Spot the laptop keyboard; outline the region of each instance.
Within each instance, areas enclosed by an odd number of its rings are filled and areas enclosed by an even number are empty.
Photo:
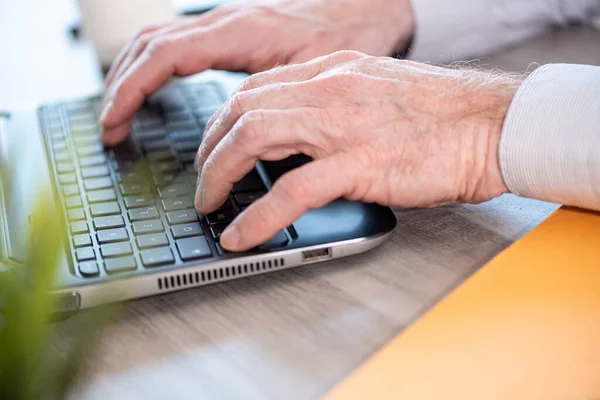
[[[162,91],[151,98],[137,114],[129,137],[124,143],[112,148],[104,148],[101,142],[98,121],[99,97],[49,106],[39,109],[51,171],[67,227],[73,270],[76,275],[87,278],[168,266],[176,267],[211,261],[225,254],[218,244],[219,237],[229,223],[245,208],[265,194],[267,189],[256,170],[252,171],[235,185],[227,201],[216,212],[202,216],[194,208],[197,174],[194,170],[194,161],[207,121],[225,99],[218,84],[214,82],[181,84]],[[265,250],[285,246],[289,241],[289,232],[281,231],[261,248]]]

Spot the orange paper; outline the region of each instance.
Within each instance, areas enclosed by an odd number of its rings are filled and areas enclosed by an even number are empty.
[[[328,400],[402,399],[463,400],[600,399],[600,214],[563,208],[519,241],[498,256],[375,355],[327,396]]]

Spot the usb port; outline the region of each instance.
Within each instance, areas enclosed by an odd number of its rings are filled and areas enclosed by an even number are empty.
[[[332,257],[332,253],[331,248],[322,248],[324,249],[319,249],[304,251],[302,253],[302,262],[307,263],[319,261],[329,259]]]

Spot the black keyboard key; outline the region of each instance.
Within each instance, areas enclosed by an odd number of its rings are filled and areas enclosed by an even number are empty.
[[[165,139],[160,139],[162,140],[157,140],[147,141],[143,143],[143,149],[147,152],[151,152],[167,150],[171,147],[169,141]]]
[[[209,224],[229,223],[234,220],[235,216],[236,216],[234,211],[230,209],[228,210],[217,211],[210,214],[206,215],[206,218]]]
[[[149,267],[174,263],[174,257],[170,248],[168,247],[158,247],[160,248],[149,249],[140,251],[141,259],[144,266]]]
[[[163,232],[164,228],[161,220],[155,219],[157,220],[152,220],[135,222],[132,224],[133,228],[134,235],[153,233]]]
[[[208,242],[206,238],[201,236],[196,236],[198,237],[193,237],[177,240],[176,243],[181,259],[185,261],[202,258],[213,256],[209,246]]]
[[[241,206],[247,206],[249,205],[263,196],[266,192],[264,191],[259,191],[255,192],[249,192],[239,193],[235,195],[235,199],[238,205]]]
[[[188,197],[175,197],[173,198],[163,199],[162,204],[165,211],[173,211],[180,210],[188,208],[192,208],[194,205],[192,199]]]
[[[136,170],[129,170],[118,172],[116,175],[119,182],[146,182],[147,176],[145,172],[141,168]]]
[[[232,193],[248,192],[264,190],[264,185],[258,174],[256,170],[253,170],[245,176],[238,182],[233,185]]]
[[[59,182],[61,185],[65,185],[72,184],[77,182],[77,178],[75,174],[71,173],[66,173],[68,174],[60,174],[59,177]]]
[[[113,186],[111,179],[108,177],[103,177],[99,178],[96,178],[84,179],[83,184],[84,182],[84,188],[88,191],[108,188],[112,188]]]
[[[185,210],[173,211],[167,213],[167,219],[170,225],[182,224],[185,223],[195,222],[199,219],[194,209],[187,209]]]
[[[79,271],[82,276],[87,277],[91,277],[99,275],[99,269],[97,263],[94,261],[85,261],[80,263],[79,262],[78,269]]]
[[[80,207],[82,206],[82,201],[80,197],[78,196],[70,196],[65,199],[65,202],[66,206],[68,209]]]
[[[103,257],[112,257],[123,256],[132,254],[132,248],[130,242],[121,242],[117,243],[114,243],[101,245],[101,253]]]
[[[259,249],[263,249],[263,250],[281,247],[286,245],[288,242],[288,238],[286,234],[282,231],[278,231],[276,235],[263,244],[259,246]]]
[[[195,236],[201,236],[204,234],[202,228],[198,222],[191,223],[171,226],[171,230],[172,234],[175,239],[178,239]]]
[[[196,132],[196,137],[200,136],[199,130],[195,122],[191,119],[186,121],[175,121],[167,123],[167,129],[171,132],[179,131],[192,132]]]
[[[75,222],[71,223],[71,231],[73,235],[77,234],[86,233],[90,232],[88,227],[87,222],[83,221],[78,221],[80,222]]]
[[[172,184],[165,187],[159,188],[158,190],[160,197],[165,198],[175,197],[180,196],[188,195],[189,193],[188,184]]]
[[[83,178],[91,178],[108,176],[110,172],[107,166],[105,165],[100,165],[102,166],[85,167],[81,169],[81,174]]]
[[[193,122],[193,119],[192,115],[188,112],[184,110],[180,111],[173,111],[166,113],[165,118],[170,122]]]
[[[126,208],[131,209],[141,207],[154,206],[154,197],[149,194],[142,194],[144,195],[126,196],[124,199]]]
[[[169,243],[167,237],[164,233],[155,233],[153,234],[149,234],[137,236],[136,241],[137,239],[137,244],[139,248],[147,248],[163,246],[167,246]]]
[[[110,216],[95,218],[93,222],[94,222],[94,226],[96,230],[103,229],[119,228],[125,226],[124,221],[122,216],[118,215],[113,215],[115,216]]]
[[[232,208],[231,202],[230,198],[227,198],[225,201],[215,212],[220,211],[222,211],[227,210]]]
[[[211,228],[211,233],[214,239],[217,240],[219,239],[221,234],[224,232],[228,225],[227,223],[220,223],[222,224],[217,224],[211,225],[210,230]]]
[[[164,161],[169,160],[173,160],[174,158],[174,153],[169,150],[161,150],[159,151],[152,151],[147,153],[147,159],[151,162]]]
[[[179,154],[179,161],[184,164],[193,164],[195,160],[197,152],[195,151],[191,151],[193,152],[183,152]]]
[[[104,265],[107,273],[111,274],[131,270],[135,270],[137,266],[136,262],[134,258],[130,256],[125,257],[111,258],[105,260]]]
[[[95,154],[97,155],[85,156],[87,157],[82,157],[79,159],[79,163],[81,167],[88,167],[98,165],[102,165],[106,163],[106,158],[105,154]]]
[[[149,166],[150,171],[154,173],[166,173],[179,171],[180,169],[179,163],[176,161],[163,161],[165,162],[150,163]]]
[[[101,230],[97,232],[97,238],[99,243],[102,244],[118,242],[122,241],[126,241],[130,238],[125,228],[115,228],[111,229]]]
[[[111,215],[118,214],[121,212],[118,202],[106,202],[104,203],[96,203],[91,205],[90,209],[93,217],[98,217]]]
[[[191,151],[195,152],[199,149],[201,142],[200,140],[187,140],[185,141],[175,142],[173,146],[177,152],[187,152]]]
[[[61,162],[56,164],[56,169],[59,174],[62,174],[72,172],[76,169],[75,168],[73,164],[69,162]]]
[[[136,137],[140,140],[152,140],[161,139],[165,138],[167,133],[166,129],[162,127],[159,122],[159,125],[152,127],[142,128],[136,133]]]
[[[156,207],[145,207],[143,208],[137,208],[133,209],[128,212],[130,221],[133,222],[151,219],[155,219],[160,217],[160,216]]]
[[[130,195],[145,194],[150,192],[150,185],[146,182],[141,182],[131,183],[125,182],[127,183],[121,183],[120,186],[121,193],[124,195]]]
[[[87,198],[89,203],[97,203],[102,202],[113,201],[117,199],[116,193],[115,193],[114,189],[110,188],[108,189],[104,189],[92,191],[87,192]]]
[[[73,239],[74,247],[79,248],[77,247],[91,246],[92,244],[91,238],[89,234],[85,233],[84,234],[80,234],[74,235]]]
[[[79,194],[79,189],[78,185],[66,185],[62,187],[63,194],[66,196],[71,196]]]
[[[177,130],[173,131],[169,134],[169,138],[174,142],[193,141],[197,141],[202,139],[202,132],[199,130],[193,129],[195,130]]]
[[[86,217],[85,213],[83,209],[72,209],[68,211],[68,217],[69,221],[78,221],[86,219]]]
[[[83,247],[76,250],[76,255],[77,261],[83,261],[95,259],[95,253],[93,248],[91,247]]]

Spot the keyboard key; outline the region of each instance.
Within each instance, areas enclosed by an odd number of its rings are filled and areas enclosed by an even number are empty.
[[[185,176],[181,173],[172,173],[168,174],[157,174],[153,176],[153,181],[157,187],[161,188],[170,184],[185,183]]]
[[[103,166],[85,167],[81,169],[81,174],[83,178],[88,178],[103,177],[109,175],[109,170],[107,166],[105,165],[101,165]]]
[[[173,142],[194,141],[201,140],[202,136],[202,132],[198,130],[194,129],[189,131],[183,130],[175,130],[170,133],[169,137]]]
[[[147,159],[151,161],[151,162],[160,161],[173,160],[174,158],[174,154],[169,150],[163,150],[159,151],[155,151],[149,152],[147,154]]]
[[[208,257],[213,256],[209,246],[207,239],[204,237],[199,236],[197,237],[193,237],[177,240],[176,243],[178,250],[182,260],[186,261],[196,259]]]
[[[87,198],[89,203],[95,203],[116,200],[117,198],[115,191],[111,188],[107,189],[97,190],[87,192]]]
[[[222,224],[217,224],[211,225],[210,230],[211,228],[211,233],[214,239],[217,240],[221,237],[220,236],[224,231],[227,228],[228,224],[226,223],[220,223]]]
[[[88,167],[97,165],[101,165],[106,163],[106,158],[105,154],[95,154],[97,155],[85,156],[87,157],[82,157],[79,159],[79,163],[81,167]]]
[[[77,148],[76,152],[80,157],[103,153],[104,149],[103,145],[101,143],[97,143],[95,144],[89,145]]]
[[[71,154],[67,151],[63,151],[59,152],[56,152],[54,156],[56,162],[63,162],[70,161],[73,159],[72,158]]]
[[[282,231],[279,231],[279,232],[269,240],[263,244],[259,246],[259,249],[265,250],[285,246],[288,242],[288,238],[286,234]]]
[[[161,265],[174,263],[174,257],[170,248],[168,247],[158,247],[160,248],[149,249],[140,251],[141,258],[143,265],[147,267],[151,267]]]
[[[163,199],[162,204],[165,211],[173,211],[185,209],[194,207],[192,199],[188,197],[175,197],[173,198]]]
[[[103,257],[114,257],[128,255],[132,254],[132,248],[130,242],[122,242],[118,243],[114,243],[101,245],[101,253]]]
[[[85,213],[83,209],[79,208],[80,209],[72,209],[68,211],[68,219],[71,221],[77,221],[84,220],[86,217]]]
[[[139,169],[138,170],[134,170],[122,171],[116,174],[117,178],[119,182],[145,182],[147,178],[146,174],[143,170]]]
[[[76,255],[77,261],[83,261],[95,259],[95,253],[93,248],[91,247],[83,247],[76,250]]]
[[[186,209],[188,210],[173,211],[167,213],[167,219],[170,225],[182,224],[185,223],[195,222],[199,219],[194,209]]]
[[[73,164],[69,162],[61,162],[56,164],[56,169],[59,174],[62,174],[72,172],[76,169],[75,168]]]
[[[260,191],[256,192],[250,192],[240,193],[235,195],[235,199],[238,205],[243,206],[247,206],[249,205],[263,196],[266,192],[264,191]]]
[[[126,208],[129,209],[141,207],[154,206],[154,199],[152,195],[146,194],[142,194],[144,195],[128,196],[124,198]]]
[[[189,193],[188,184],[171,184],[171,185],[164,187],[158,189],[160,197],[165,198],[188,195]]]
[[[175,161],[163,161],[165,162],[151,163],[149,164],[149,168],[151,172],[156,173],[162,173],[175,172],[180,170],[179,162]]]
[[[167,150],[170,148],[170,144],[168,140],[164,139],[159,140],[145,141],[142,146],[145,152],[153,152],[158,151]]]
[[[100,244],[112,243],[117,242],[129,240],[129,236],[125,228],[115,228],[111,229],[101,230],[97,232],[97,239]]]
[[[73,139],[76,148],[80,148],[84,147],[102,145],[102,143],[95,130],[88,130],[86,131],[80,131]]]
[[[107,229],[124,227],[125,225],[122,216],[118,215],[113,215],[115,216],[110,216],[95,218],[93,222],[95,229],[99,230],[100,229]]]
[[[264,190],[264,185],[258,174],[256,170],[253,170],[249,173],[238,182],[233,185],[232,193],[260,191],[258,190]]]
[[[97,263],[94,261],[85,261],[80,263],[79,262],[78,269],[79,271],[82,276],[86,277],[90,277],[99,275],[99,269]]]
[[[230,198],[225,199],[227,200],[214,212],[221,211],[227,210],[232,208],[231,202]]]
[[[70,196],[65,199],[65,202],[66,206],[68,209],[80,207],[82,206],[82,201],[80,197],[78,196]]]
[[[171,226],[171,230],[172,234],[175,239],[178,239],[195,236],[200,236],[204,234],[202,229],[199,223],[195,222],[191,223]]]
[[[196,156],[196,151],[191,151],[193,152],[183,152],[179,154],[179,161],[184,164],[193,164],[195,160]]]
[[[131,183],[125,182],[127,183],[121,183],[120,186],[121,193],[124,195],[128,195],[143,194],[150,192],[150,187],[148,183],[142,182]]]
[[[164,233],[155,233],[153,234],[149,234],[137,236],[136,240],[139,248],[149,248],[154,247],[165,246],[169,244],[167,237]]]
[[[73,235],[77,234],[86,233],[90,232],[88,227],[87,222],[83,221],[78,221],[80,222],[75,222],[71,223],[71,231]]]
[[[155,126],[153,127],[143,128],[137,132],[136,137],[140,140],[147,140],[160,139],[165,138],[167,131],[161,126]]]
[[[70,196],[79,194],[79,189],[78,185],[66,185],[62,187],[63,194],[66,196]]]
[[[235,217],[235,213],[232,209],[228,210],[217,211],[210,214],[206,215],[206,218],[209,224],[228,223],[232,221]]]
[[[67,150],[67,145],[65,141],[55,141],[52,145],[53,150],[56,152],[64,151]]]
[[[164,228],[161,220],[155,219],[157,220],[152,220],[135,222],[132,224],[133,228],[134,235],[153,233],[163,232]]]
[[[74,235],[73,240],[75,248],[76,247],[91,246],[92,244],[91,238],[89,234],[85,233],[86,234],[80,234]]]
[[[128,256],[126,257],[110,258],[105,260],[104,265],[107,273],[111,274],[126,271],[135,270],[137,266],[135,259],[132,257]]]
[[[170,132],[177,131],[194,132],[196,133],[196,137],[200,136],[200,133],[198,132],[198,128],[196,124],[192,119],[185,121],[178,121],[168,122],[167,125],[167,130],[172,131]]]
[[[185,152],[192,151],[197,152],[202,141],[198,140],[187,140],[185,141],[175,142],[173,146],[177,152]]]
[[[92,217],[97,217],[110,215],[119,214],[121,211],[118,203],[114,202],[106,202],[104,203],[100,203],[92,204],[90,208]]]
[[[108,177],[100,177],[102,178],[98,178],[84,179],[84,181],[83,181],[85,189],[89,191],[93,190],[109,188],[113,187],[112,180]]]
[[[154,207],[145,207],[143,208],[139,208],[133,209],[128,212],[130,221],[132,222],[144,220],[153,219],[159,218],[158,210]]]
[[[67,173],[69,174],[60,174],[59,177],[59,182],[61,185],[72,184],[77,182],[77,180],[76,175],[72,173]]]

